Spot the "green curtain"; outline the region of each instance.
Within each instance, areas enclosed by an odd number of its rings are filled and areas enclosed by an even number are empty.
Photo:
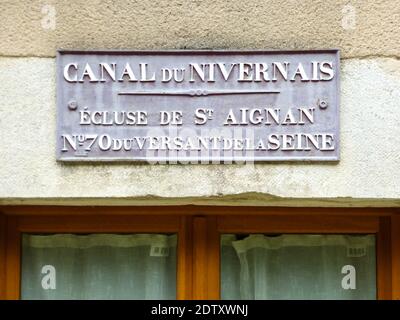
[[[236,235],[223,235],[221,241],[221,299],[376,299],[376,276],[375,235],[289,235],[269,236],[255,234],[240,240]]]
[[[79,235],[67,234],[45,235],[33,235],[23,234],[22,261],[22,276],[21,299],[176,299],[176,235],[144,234],[123,235],[115,234],[101,234]]]

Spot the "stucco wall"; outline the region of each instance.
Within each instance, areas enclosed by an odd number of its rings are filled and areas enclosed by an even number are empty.
[[[340,47],[343,57],[378,55],[391,56],[400,54],[399,30],[400,4],[398,0],[226,0],[72,0],[19,0],[1,0],[0,20],[1,26],[0,54],[16,56],[55,56],[56,48],[87,48],[176,49],[232,48],[241,49],[270,49],[275,48],[298,49],[327,48]],[[49,22],[53,14],[50,5],[55,9],[55,25]]]
[[[400,59],[400,1],[390,1],[161,1],[156,5],[151,1],[8,1],[1,0],[0,5],[0,132],[0,204],[24,203],[91,204],[221,204],[351,206],[400,206]],[[94,49],[104,48],[151,49],[168,48],[291,49],[340,48],[342,57],[341,84],[341,161],[337,163],[277,163],[249,165],[168,165],[102,164],[64,164],[55,162],[55,48]],[[48,8],[41,11],[46,4],[55,8],[55,24],[48,20]]]

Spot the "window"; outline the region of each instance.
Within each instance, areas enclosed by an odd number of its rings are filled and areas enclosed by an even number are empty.
[[[0,208],[0,298],[9,299],[253,299],[400,299],[400,220],[394,209],[337,209],[183,206],[179,207],[58,207],[11,206]]]
[[[148,234],[90,234],[86,235],[68,234],[38,235],[32,234],[22,234],[21,295],[22,299],[123,299],[176,299],[176,235]]]
[[[232,235],[221,235],[221,299],[318,299],[376,299],[376,268],[375,235],[341,235],[289,234],[275,235],[253,234],[244,236]]]
[[[143,215],[144,211],[139,208],[76,208],[66,207],[49,209],[41,207],[15,208],[8,207],[7,212],[24,214],[7,214],[1,216],[3,236],[0,243],[0,252],[4,277],[0,283],[5,290],[1,290],[2,298],[13,299],[180,299],[190,299],[190,289],[186,284],[190,275],[190,266],[187,259],[189,255],[186,245],[187,225],[186,218],[176,215],[157,215],[151,214]]]

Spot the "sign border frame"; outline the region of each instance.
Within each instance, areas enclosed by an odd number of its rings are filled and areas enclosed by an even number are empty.
[[[242,50],[238,49],[163,49],[159,50],[155,49],[146,49],[142,50],[138,49],[66,49],[60,48],[56,50],[56,121],[56,161],[62,163],[125,163],[130,162],[136,164],[148,163],[177,164],[200,164],[204,165],[223,164],[227,162],[234,164],[240,162],[257,164],[278,163],[276,162],[303,163],[311,162],[326,163],[339,163],[341,152],[340,125],[340,72],[341,70],[340,49],[336,48],[324,49],[306,49],[300,50],[290,49],[286,50],[280,49],[246,49]],[[337,147],[337,156],[323,157],[315,157],[311,158],[302,156],[272,158],[270,157],[260,157],[250,160],[246,157],[222,157],[218,160],[214,160],[210,158],[207,162],[199,157],[186,157],[181,159],[176,157],[138,157],[134,158],[118,157],[113,158],[105,157],[88,158],[70,157],[64,157],[60,158],[58,150],[59,145],[58,136],[58,129],[60,126],[60,118],[58,115],[58,107],[61,103],[60,98],[61,85],[59,85],[62,78],[59,71],[59,63],[61,55],[66,54],[110,54],[127,55],[131,54],[140,55],[147,55],[151,54],[166,55],[171,54],[180,55],[195,54],[193,55],[212,54],[294,54],[331,53],[335,54],[338,72],[335,76],[337,104],[336,112],[337,126],[336,131],[339,144]]]

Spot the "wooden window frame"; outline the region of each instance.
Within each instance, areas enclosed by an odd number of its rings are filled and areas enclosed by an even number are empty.
[[[377,244],[377,299],[400,299],[400,213],[398,209],[336,208],[291,208],[198,206],[138,207],[71,207],[49,206],[0,206],[0,299],[20,299],[20,271],[21,233],[178,233],[177,266],[177,299],[220,299],[220,236],[225,233],[246,234],[250,233],[341,234],[360,234],[369,233],[376,234]]]
[[[188,250],[187,243],[191,243],[185,237],[188,233],[186,229],[188,225],[188,218],[179,216],[159,215],[118,215],[100,214],[95,216],[91,215],[10,215],[5,217],[6,240],[5,250],[3,250],[3,256],[5,256],[5,264],[3,272],[4,277],[3,282],[4,291],[1,298],[9,300],[16,300],[20,299],[21,242],[21,235],[24,233],[72,233],[76,234],[83,233],[174,233],[178,235],[177,252],[177,281],[176,290],[177,294],[176,298],[179,300],[191,298],[191,287],[186,284],[191,282],[190,270],[191,272],[190,250]]]

